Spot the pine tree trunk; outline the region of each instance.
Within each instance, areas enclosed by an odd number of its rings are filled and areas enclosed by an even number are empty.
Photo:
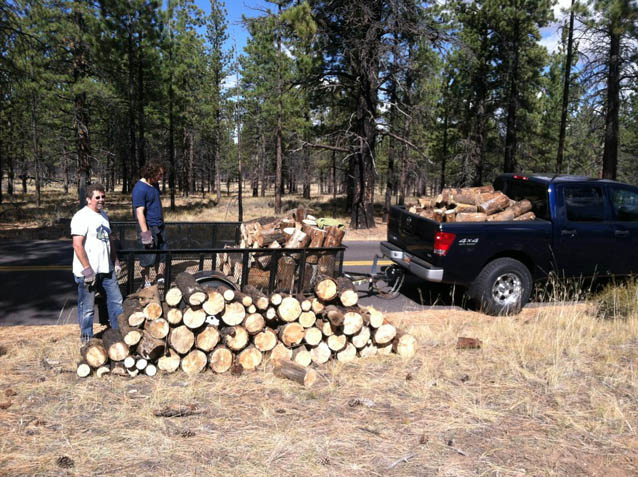
[[[605,122],[605,133],[603,157],[603,163],[602,178],[615,180],[617,172],[617,160],[618,150],[619,128],[620,94],[620,62],[621,64],[620,50],[621,42],[620,33],[611,28],[609,34],[610,40],[608,59],[607,103],[607,108]]]

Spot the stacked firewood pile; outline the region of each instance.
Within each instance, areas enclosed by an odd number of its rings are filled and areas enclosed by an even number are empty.
[[[81,349],[83,359],[77,369],[78,376],[85,377],[93,371],[99,376],[108,372],[134,376],[141,372],[153,377],[159,370],[168,373],[181,369],[190,376],[210,368],[215,373],[256,369],[267,357],[276,363],[280,374],[292,373],[294,379],[307,381],[311,364],[320,365],[332,359],[347,362],[359,357],[395,353],[409,358],[415,354],[416,342],[414,337],[399,330],[385,319],[382,313],[371,307],[358,307],[358,294],[348,278],[320,278],[311,296],[274,293],[268,297],[249,285],[242,294],[227,287],[201,287],[189,273],[180,273],[176,278],[176,286],[168,290],[162,304],[156,287],[151,287],[127,298],[124,303],[124,311],[118,319],[119,330],[108,328]]]
[[[469,222],[502,221],[514,220],[519,221],[532,220],[536,218],[532,210],[532,203],[528,200],[514,201],[500,191],[495,191],[491,185],[486,186],[462,188],[445,188],[437,197],[423,197],[418,199],[419,205],[413,205],[409,207],[409,211],[438,222]]]
[[[306,255],[303,290],[307,291],[312,289],[321,275],[334,276],[336,265],[336,253],[324,252],[312,252],[312,248],[333,248],[341,245],[345,232],[342,228],[336,226],[318,227],[316,218],[306,213],[304,207],[299,207],[280,220],[274,218],[251,221],[241,224],[241,241],[238,248],[296,249],[305,248],[309,249]],[[249,269],[247,283],[265,291],[269,285],[270,275],[274,268],[273,254],[251,253],[249,257]],[[299,261],[301,254],[283,254],[277,261],[277,274],[275,280],[275,289],[291,291],[294,283],[300,272],[300,265]],[[242,272],[242,253],[232,253],[232,247],[228,252],[220,255],[217,267],[223,273],[239,284]]]

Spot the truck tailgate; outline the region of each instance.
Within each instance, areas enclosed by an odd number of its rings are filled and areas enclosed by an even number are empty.
[[[434,244],[434,240],[436,233],[440,231],[440,224],[429,219],[410,213],[404,207],[395,206],[390,209],[390,217],[388,227],[388,240],[402,249],[412,254],[425,260],[431,260]]]

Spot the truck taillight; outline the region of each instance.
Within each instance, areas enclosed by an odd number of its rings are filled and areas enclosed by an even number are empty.
[[[445,256],[453,243],[455,239],[455,234],[451,233],[443,232],[438,232],[435,236],[434,244],[434,248],[433,252],[438,255]]]

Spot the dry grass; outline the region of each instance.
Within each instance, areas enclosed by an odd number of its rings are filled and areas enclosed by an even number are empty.
[[[21,238],[27,240],[69,238],[68,222],[77,209],[76,193],[65,194],[59,186],[50,186],[43,189],[41,207],[36,207],[35,193],[19,194],[10,197],[5,194],[0,209],[0,238]],[[166,221],[236,221],[238,216],[238,205],[235,191],[231,190],[230,196],[224,191],[221,202],[217,205],[215,194],[199,194],[188,197],[176,197],[176,211],[169,211],[170,199],[167,192],[163,200]],[[331,196],[319,194],[317,190],[313,189],[311,200],[302,199],[301,195],[288,195],[283,198],[283,210],[295,208],[300,204],[312,210],[317,217],[332,217],[333,215],[347,225],[351,222],[344,209],[345,201],[339,196],[335,204]],[[264,198],[250,196],[250,191],[245,190],[243,202],[243,218],[246,220],[273,215],[274,198],[272,192]],[[132,220],[130,196],[110,192],[107,196],[106,210],[111,220]],[[377,227],[371,231],[348,230],[346,240],[381,240],[386,238],[386,228],[381,219],[381,204],[375,205]]]
[[[638,316],[617,320],[596,319],[591,307],[580,305],[525,309],[518,317],[496,319],[470,312],[435,311],[418,314],[399,314],[389,317],[417,336],[420,346],[417,356],[405,362],[394,356],[323,365],[321,384],[310,390],[274,377],[267,366],[257,372],[240,376],[204,374],[190,380],[184,374],[130,379],[115,377],[78,379],[73,372],[78,353],[77,330],[72,326],[0,328],[0,344],[8,353],[0,358],[0,407],[10,406],[0,412],[0,475],[283,475],[448,475],[635,475],[638,471]],[[157,418],[153,413],[168,406],[189,406],[195,413],[189,417]],[[456,350],[458,336],[478,337],[484,342],[481,350]],[[44,358],[59,360],[62,371],[44,367]]]

